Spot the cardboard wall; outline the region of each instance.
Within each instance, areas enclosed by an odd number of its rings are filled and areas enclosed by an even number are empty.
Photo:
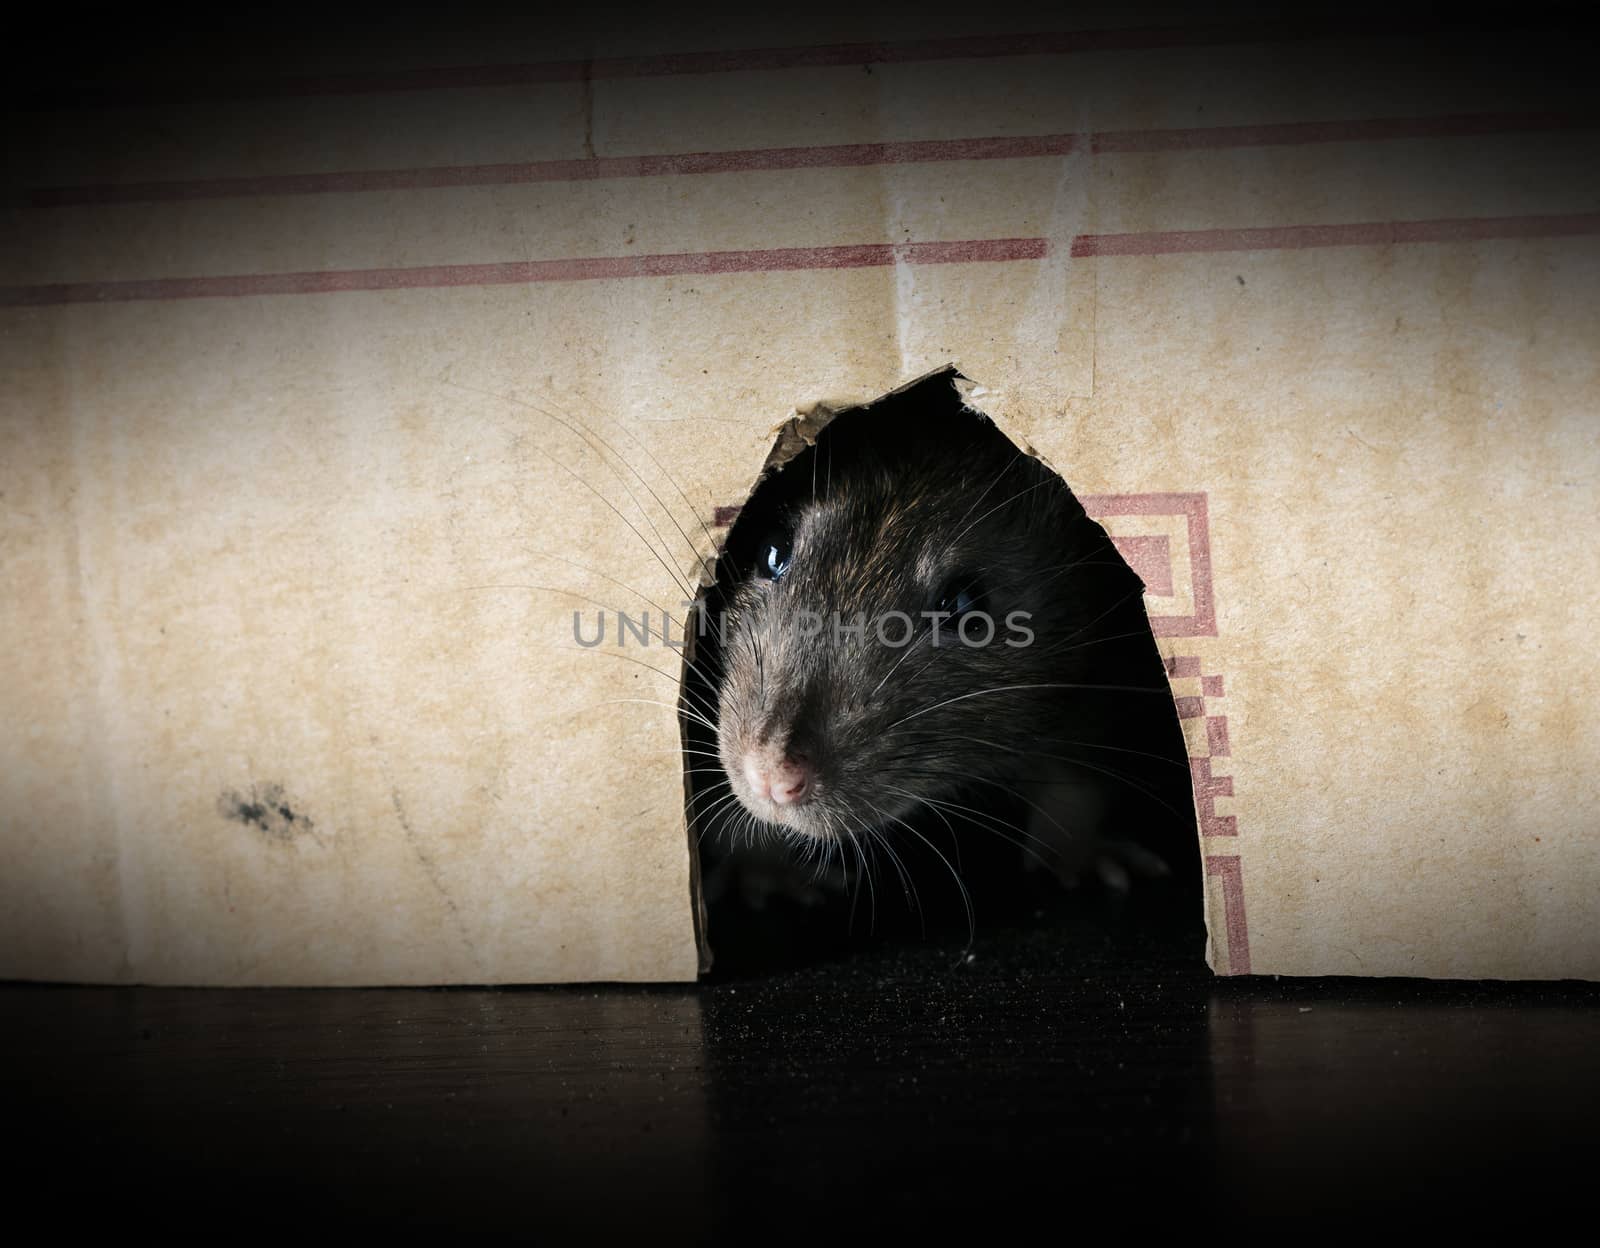
[[[1289,34],[1269,23],[1172,29],[1125,9],[1057,25],[766,21],[750,33],[625,28],[568,42],[459,33],[448,44],[316,51],[313,79],[265,63],[229,82],[122,85],[94,106],[36,111],[0,256],[0,556],[0,976],[172,983],[423,983],[691,979],[697,968],[673,709],[676,656],[634,662],[573,645],[572,612],[676,604],[794,408],[864,400],[951,361],[981,387],[975,400],[1061,472],[1141,570],[1189,739],[1204,833],[1213,964],[1223,973],[1600,976],[1596,659],[1600,166],[1594,102],[1567,74],[1531,70],[1551,32],[1527,29],[1451,43],[1334,20]]]

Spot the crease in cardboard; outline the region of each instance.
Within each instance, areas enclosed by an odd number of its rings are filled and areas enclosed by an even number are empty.
[[[383,745],[375,733],[370,739],[378,760],[395,818],[416,861],[447,911],[456,931],[462,947],[481,976],[484,970],[484,961],[451,890],[445,883],[440,866],[422,838],[406,810],[399,787],[395,780]]]
[[[121,794],[118,759],[112,744],[111,706],[117,701],[108,691],[119,669],[108,614],[101,609],[96,590],[98,579],[92,566],[91,543],[86,538],[86,517],[100,510],[96,500],[89,498],[89,482],[98,478],[84,468],[89,451],[84,426],[89,414],[75,400],[68,381],[54,413],[68,429],[67,506],[71,535],[70,552],[82,622],[93,667],[86,682],[90,702],[85,709],[86,728],[105,794],[102,810],[109,816],[109,842],[115,859],[115,896],[122,935],[114,977],[123,983],[138,979],[145,900],[143,893],[144,873]]]

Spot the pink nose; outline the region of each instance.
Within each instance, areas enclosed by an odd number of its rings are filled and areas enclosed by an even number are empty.
[[[809,762],[786,754],[775,756],[752,751],[744,754],[743,769],[747,782],[758,797],[767,798],[779,805],[797,804],[805,800],[815,784],[815,771]]]

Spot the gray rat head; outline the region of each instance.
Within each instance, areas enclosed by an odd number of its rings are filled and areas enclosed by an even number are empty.
[[[801,838],[842,838],[905,821],[915,810],[977,783],[1017,776],[1091,671],[1095,651],[1082,645],[1105,604],[1105,579],[1138,610],[1138,583],[1057,476],[970,412],[942,421],[880,419],[870,412],[830,425],[815,445],[763,485],[729,543],[723,600],[721,676],[716,696],[718,755],[746,819]],[[1097,594],[1082,593],[1085,576],[1100,578]]]

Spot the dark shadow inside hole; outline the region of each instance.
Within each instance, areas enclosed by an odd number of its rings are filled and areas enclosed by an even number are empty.
[[[728,533],[684,674],[686,790],[715,974],[722,978],[820,962],[890,942],[937,942],[963,957],[971,942],[1063,921],[1106,934],[1156,935],[1198,958],[1202,944],[1202,874],[1187,751],[1135,574],[1057,474],[1019,449],[991,421],[965,407],[948,369],[870,404],[836,413],[807,446],[793,423],[782,431],[770,465]],[[1126,893],[1107,886],[1094,858],[1080,862],[1076,888],[1052,869],[1080,856],[1089,833],[1133,847],[1115,858],[1132,883]],[[803,797],[772,807],[752,791],[790,794],[799,784]],[[1169,874],[1145,875],[1153,853]],[[771,826],[756,810],[803,826]]]

